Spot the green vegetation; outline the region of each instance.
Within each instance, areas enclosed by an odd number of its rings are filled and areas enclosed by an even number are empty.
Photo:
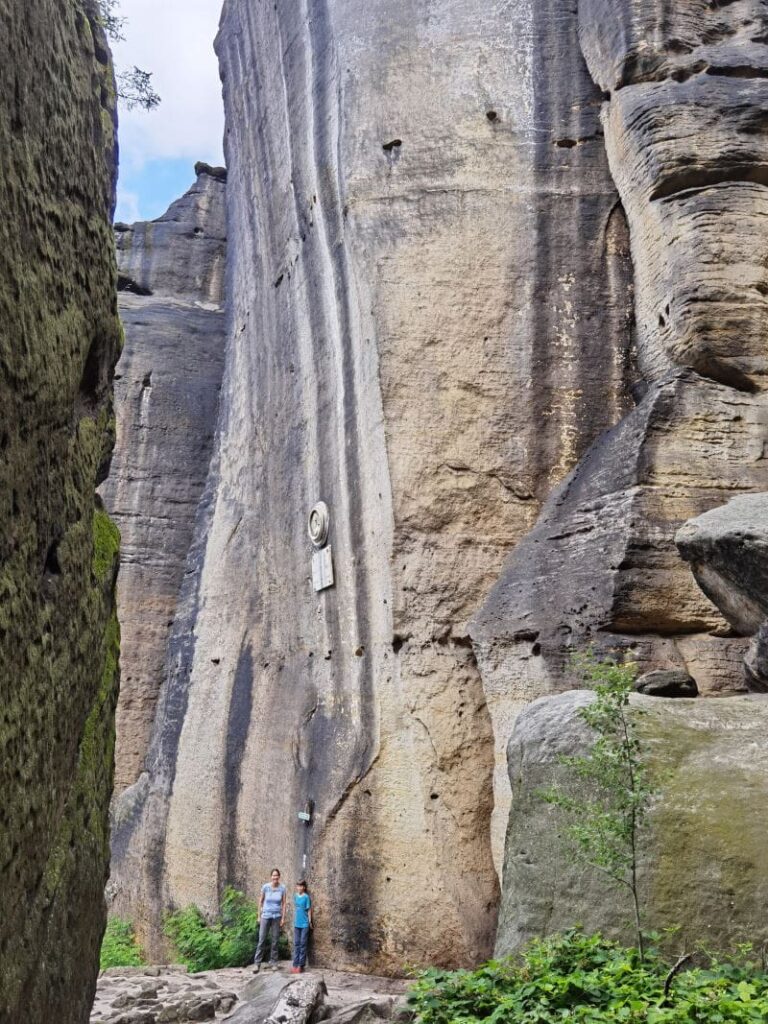
[[[742,947],[738,956],[677,972],[652,948],[642,958],[638,949],[622,947],[599,936],[587,936],[576,930],[531,943],[520,957],[491,962],[474,971],[441,972],[433,969],[422,974],[408,997],[417,1024],[475,1024],[482,1021],[498,1024],[641,1024],[754,1024],[768,1020],[768,973],[749,959],[749,947]]]
[[[131,922],[117,917],[109,918],[102,943],[100,955],[100,969],[103,970],[114,967],[136,967],[144,965],[146,961],[136,940],[133,927]]]
[[[256,903],[234,888],[227,887],[222,896],[219,918],[210,924],[198,907],[191,905],[166,917],[164,930],[175,946],[180,962],[186,964],[192,972],[230,967],[242,967],[252,962],[257,944],[259,929],[258,908]],[[285,940],[281,939],[281,955],[285,955]]]
[[[605,874],[611,881],[628,889],[632,900],[637,943],[641,959],[645,953],[638,888],[639,844],[649,805],[654,793],[646,767],[643,748],[628,708],[636,672],[635,665],[596,661],[591,655],[584,655],[573,662],[583,678],[595,691],[595,699],[578,713],[598,737],[587,755],[563,758],[561,763],[586,784],[583,788],[590,796],[576,798],[556,787],[542,794],[544,799],[567,813],[571,821],[566,833],[575,857]]]
[[[146,110],[152,110],[160,104],[161,100],[151,84],[152,74],[135,66],[130,70],[119,72],[116,76],[119,97],[123,100],[128,110],[140,107]],[[114,42],[123,41],[127,19],[119,14],[119,0],[97,0],[100,21],[109,38]]]
[[[95,509],[93,516],[93,550],[92,571],[97,580],[103,584],[110,578],[115,568],[120,546],[120,534],[118,529],[106,512],[101,509]]]

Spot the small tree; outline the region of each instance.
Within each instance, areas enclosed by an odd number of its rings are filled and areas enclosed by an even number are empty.
[[[588,654],[574,658],[574,666],[595,692],[595,700],[577,712],[597,736],[589,752],[582,756],[562,758],[561,763],[583,781],[590,796],[583,798],[569,796],[557,787],[542,794],[545,800],[567,812],[572,820],[566,832],[576,858],[600,871],[616,884],[627,888],[631,895],[638,949],[642,960],[645,954],[638,889],[638,861],[640,836],[654,792],[645,764],[643,747],[637,735],[635,722],[629,712],[629,700],[637,670],[635,665],[601,661]]]
[[[123,100],[129,110],[139,106],[147,110],[155,109],[162,101],[151,85],[152,74],[135,66],[130,70],[118,72],[116,76],[118,96]],[[100,20],[109,38],[115,42],[123,41],[126,19],[119,14],[119,0],[97,0]]]

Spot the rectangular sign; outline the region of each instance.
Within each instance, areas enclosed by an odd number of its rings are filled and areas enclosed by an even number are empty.
[[[299,820],[307,822],[311,821],[311,816],[309,813],[301,811],[303,812],[298,812],[298,816]]]
[[[313,553],[312,562],[312,577],[314,590],[318,592],[328,588],[334,585],[334,577],[331,545]]]

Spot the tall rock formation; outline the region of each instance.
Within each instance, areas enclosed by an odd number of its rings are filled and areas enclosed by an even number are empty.
[[[723,503],[731,494],[768,489],[768,420],[766,327],[768,278],[764,257],[765,153],[768,142],[768,45],[768,12],[761,2],[742,0],[726,5],[697,0],[669,4],[651,0],[581,0],[578,7],[579,37],[590,71],[604,98],[601,116],[610,166],[628,217],[635,277],[638,366],[648,389],[641,403],[616,428],[601,438],[548,502],[534,531],[516,548],[472,628],[485,685],[501,695],[496,723],[497,743],[503,744],[515,715],[531,699],[575,684],[567,663],[570,652],[591,643],[597,652],[628,650],[644,669],[682,668],[693,675],[701,692],[721,694],[745,687],[741,665],[747,644],[699,589],[673,543],[676,530],[685,520]],[[497,788],[497,809],[507,811],[510,790]]]
[[[194,901],[210,911],[227,881],[254,891],[276,862],[290,878],[305,873],[331,913],[315,934],[318,960],[390,972],[407,963],[465,964],[490,953],[509,803],[505,748],[517,712],[535,697],[570,687],[569,653],[591,642],[598,652],[628,650],[647,669],[685,669],[707,695],[743,687],[741,664],[747,644],[700,589],[674,546],[676,528],[735,493],[766,490],[765,263],[760,245],[764,173],[766,14],[756,1],[581,0],[536,0],[480,5],[470,0],[295,0],[270,4],[226,0],[218,44],[227,110],[230,334],[216,449],[182,586],[145,770],[117,804],[114,879],[118,898],[156,949],[162,908]],[[307,537],[307,517],[315,506],[315,547]]]
[[[107,812],[111,789],[119,634],[112,607],[118,540],[116,529],[95,502],[95,486],[106,472],[112,444],[111,377],[120,342],[111,224],[116,166],[114,84],[109,51],[91,1],[1,0],[0,11],[0,329],[0,799],[0,1022],[16,1024],[23,1020],[85,1024],[95,988],[109,850]]]
[[[626,411],[631,373],[631,281],[626,224],[608,169],[599,122],[600,98],[580,55],[571,3],[525,1],[499,11],[470,2],[425,5],[414,0],[306,0],[272,5],[226,0],[218,46],[226,92],[232,344],[224,379],[218,449],[176,624],[146,772],[118,803],[113,881],[122,907],[140,918],[151,948],[163,906],[193,901],[210,910],[226,881],[255,890],[275,861],[290,878],[305,872],[330,911],[315,935],[318,959],[384,971],[401,970],[403,962],[455,964],[476,961],[492,950],[498,890],[489,837],[495,752],[488,706],[465,626],[497,577],[507,551],[531,528],[543,498],[598,434]],[[328,503],[335,586],[314,592],[306,516],[318,500]]]
[[[198,163],[196,184],[157,221],[116,226],[119,281],[119,310],[125,330],[125,345],[116,373],[117,440],[109,478],[102,487],[101,496],[123,534],[117,602],[123,637],[120,699],[118,704],[115,787],[118,792],[136,781],[144,765],[159,693],[165,674],[166,649],[213,445],[226,338],[223,302],[226,250],[226,171]]]

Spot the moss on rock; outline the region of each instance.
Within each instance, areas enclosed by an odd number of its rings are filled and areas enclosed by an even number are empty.
[[[117,639],[113,587],[117,537],[95,505],[95,487],[106,471],[114,436],[110,383],[121,337],[116,308],[116,279],[111,230],[116,168],[114,89],[109,53],[93,0],[0,0],[0,321],[0,793],[0,873],[3,879],[3,912],[0,916],[0,1024],[29,1020],[79,1024],[88,1018],[104,921],[103,890],[108,862],[108,817],[117,679]]]

